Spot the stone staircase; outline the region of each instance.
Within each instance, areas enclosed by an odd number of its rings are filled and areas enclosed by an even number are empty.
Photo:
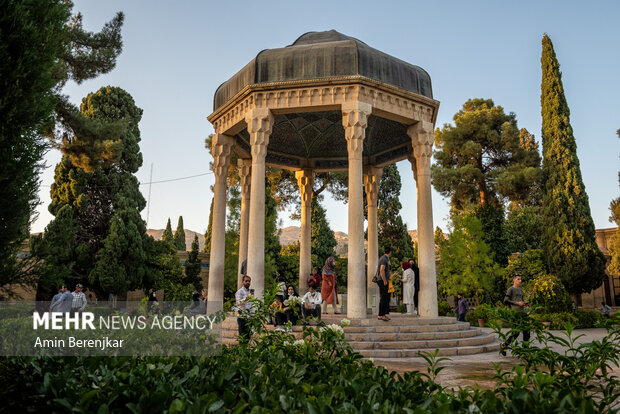
[[[480,328],[472,327],[466,322],[459,322],[453,317],[424,318],[408,316],[397,314],[390,314],[392,320],[388,322],[377,320],[375,316],[362,319],[351,319],[351,326],[344,327],[345,337],[353,349],[367,358],[379,359],[392,358],[404,358],[417,357],[421,351],[432,351],[438,348],[440,356],[450,356],[478,354],[488,352],[499,352],[499,343],[495,335],[483,332]],[[233,316],[226,319],[222,325],[222,344],[237,344],[237,319]],[[338,324],[347,315],[329,315],[323,317],[323,322],[327,324]],[[299,339],[302,335],[302,326],[295,326],[292,333]],[[273,330],[273,325],[267,328]],[[316,325],[313,321],[311,326]]]

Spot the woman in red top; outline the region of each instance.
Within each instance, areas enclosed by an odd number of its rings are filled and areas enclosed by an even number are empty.
[[[333,256],[330,256],[326,261],[322,271],[322,284],[321,293],[323,301],[323,313],[327,315],[327,305],[331,304],[334,310],[334,314],[340,314],[337,310],[337,290],[335,268],[335,260]]]

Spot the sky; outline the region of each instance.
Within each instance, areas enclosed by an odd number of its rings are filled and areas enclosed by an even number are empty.
[[[75,0],[74,11],[83,13],[85,30],[97,31],[119,11],[124,12],[123,50],[113,71],[81,84],[68,83],[63,91],[77,106],[85,95],[106,85],[119,86],[128,91],[144,111],[140,125],[144,163],[137,175],[142,193],[149,203],[142,215],[150,229],[163,229],[169,217],[174,230],[179,216],[183,216],[185,228],[204,234],[207,226],[214,179],[209,172],[210,153],[204,146],[205,137],[214,132],[206,117],[213,112],[213,96],[217,88],[264,49],[285,47],[307,32],[334,29],[400,59],[423,68],[431,75],[434,98],[440,102],[436,127],[452,122],[453,116],[469,98],[489,98],[517,116],[519,128],[527,128],[540,143],[541,125],[540,99],[542,34],[547,33],[553,42],[562,73],[583,178],[596,228],[609,228],[609,202],[618,196],[619,143],[615,130],[620,129],[620,84],[618,80],[620,64],[620,1],[527,1],[511,2],[489,1],[289,1],[127,1],[109,0],[101,2]],[[41,232],[53,217],[47,210],[54,169],[61,156],[58,150],[50,150],[45,159],[48,166],[41,177],[39,216],[32,226],[32,232]],[[415,184],[408,160],[397,163],[402,179],[401,214],[409,229],[417,229]],[[347,232],[347,207],[327,196],[325,205],[332,230]],[[434,225],[448,230],[449,201],[433,190]],[[286,212],[279,212],[282,227],[297,225]],[[153,185],[149,184],[151,167]],[[187,177],[193,178],[156,183]]]

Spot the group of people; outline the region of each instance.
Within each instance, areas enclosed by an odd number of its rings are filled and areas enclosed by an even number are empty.
[[[392,250],[389,246],[384,249],[384,253],[379,260],[376,274],[373,279],[377,284],[379,288],[380,300],[379,299],[378,320],[387,321],[391,320],[389,315],[390,311],[390,303],[391,293],[395,290],[390,286],[393,285],[391,279],[390,258],[392,254]],[[401,279],[403,290],[403,303],[405,304],[407,313],[413,315],[417,314],[416,308],[418,300],[419,282],[419,269],[413,259],[402,263],[403,274]]]
[[[62,285],[57,294],[53,298],[49,308],[51,312],[70,313],[79,313],[83,312],[87,305],[87,300],[85,295],[83,292],[83,284],[78,283],[73,293],[64,285]]]

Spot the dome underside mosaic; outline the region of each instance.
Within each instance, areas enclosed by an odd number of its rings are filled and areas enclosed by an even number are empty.
[[[299,168],[310,164],[317,169],[346,169],[348,156],[341,111],[323,111],[317,112],[286,114],[275,115],[273,128],[269,141],[266,162],[270,164]],[[372,157],[375,165],[384,164],[394,160],[402,159],[408,155],[411,144],[411,139],[407,134],[407,127],[400,123],[377,116],[371,115],[368,119],[364,144],[363,156],[368,158]],[[246,153],[250,153],[249,136],[245,128],[235,136],[237,144]]]

